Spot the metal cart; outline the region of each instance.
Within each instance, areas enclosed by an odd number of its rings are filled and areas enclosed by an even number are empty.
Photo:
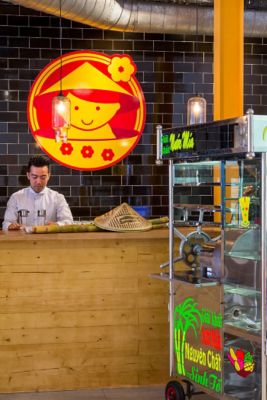
[[[167,129],[157,126],[157,164],[168,159],[169,167],[169,260],[161,266],[162,271],[157,277],[169,283],[170,381],[166,386],[165,394],[166,400],[184,400],[202,392],[218,399],[266,400],[266,240],[267,216],[267,116],[254,115],[250,109],[246,115],[239,118],[191,126]]]

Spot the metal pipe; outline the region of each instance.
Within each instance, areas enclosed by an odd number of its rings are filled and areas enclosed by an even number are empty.
[[[175,375],[174,362],[174,280],[173,282],[174,274],[174,259],[173,255],[174,245],[174,237],[173,224],[174,220],[173,203],[173,161],[169,159],[169,336],[170,340],[169,344],[170,376]]]
[[[248,159],[252,159],[255,157],[255,153],[253,151],[253,116],[254,112],[252,109],[248,109],[247,113],[246,111],[247,119],[247,145],[248,151],[246,155],[246,156]]]
[[[116,0],[64,0],[62,3],[62,17],[101,29],[114,30],[128,32],[164,33],[173,34],[191,34],[195,35],[197,29],[199,35],[213,35],[213,7],[200,6],[196,14],[196,4],[187,6],[163,2],[126,0],[122,1]],[[247,10],[244,16],[244,30],[245,36],[256,37],[267,37],[267,13],[263,11],[251,10]],[[24,7],[33,9],[54,15],[59,16],[59,7],[58,0],[6,0],[6,2],[20,5]],[[204,0],[198,0],[198,4],[205,4]]]
[[[163,164],[162,157],[162,144],[161,140],[162,134],[162,127],[161,125],[157,125],[156,130],[157,140],[156,157],[156,165],[161,165]]]

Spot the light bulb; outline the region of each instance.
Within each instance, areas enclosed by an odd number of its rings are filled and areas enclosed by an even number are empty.
[[[52,105],[52,126],[56,136],[55,137],[56,141],[59,142],[61,141],[66,142],[67,140],[67,132],[70,127],[70,101],[67,96],[59,95],[53,98]]]
[[[52,107],[52,121],[53,129],[62,128],[67,128],[67,130],[70,126],[70,100],[66,97],[62,95],[60,95],[53,98]]]
[[[196,96],[189,99],[187,105],[187,124],[190,125],[194,124],[205,123],[206,121],[206,101],[203,97],[197,96]]]
[[[199,103],[198,102],[194,102],[196,103],[193,103],[193,111],[195,115],[198,115],[200,113],[201,109],[201,107]]]

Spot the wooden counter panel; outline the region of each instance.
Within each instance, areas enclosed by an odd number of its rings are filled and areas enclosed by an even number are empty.
[[[151,229],[153,230],[142,232],[143,231],[121,232],[111,232],[105,231],[82,233],[65,233],[33,234],[28,234],[22,231],[0,231],[0,241],[55,241],[62,240],[66,241],[87,240],[106,240],[117,239],[121,240],[130,239],[142,240],[151,239],[162,239],[168,237],[168,229]]]
[[[165,383],[168,379],[168,317],[167,313],[168,295],[167,283],[150,278],[149,274],[159,271],[159,264],[168,259],[168,247],[167,232],[152,231],[133,235],[102,233],[56,234],[42,235],[4,234],[0,235],[0,357],[0,392],[64,390],[130,385],[137,385]]]

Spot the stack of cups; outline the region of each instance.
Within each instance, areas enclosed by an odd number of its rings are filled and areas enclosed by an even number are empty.
[[[22,209],[18,211],[18,223],[24,227],[27,226],[27,217],[29,213],[30,212],[26,209]]]
[[[42,209],[37,211],[37,224],[38,226],[42,226],[45,225],[46,219],[46,210]]]

